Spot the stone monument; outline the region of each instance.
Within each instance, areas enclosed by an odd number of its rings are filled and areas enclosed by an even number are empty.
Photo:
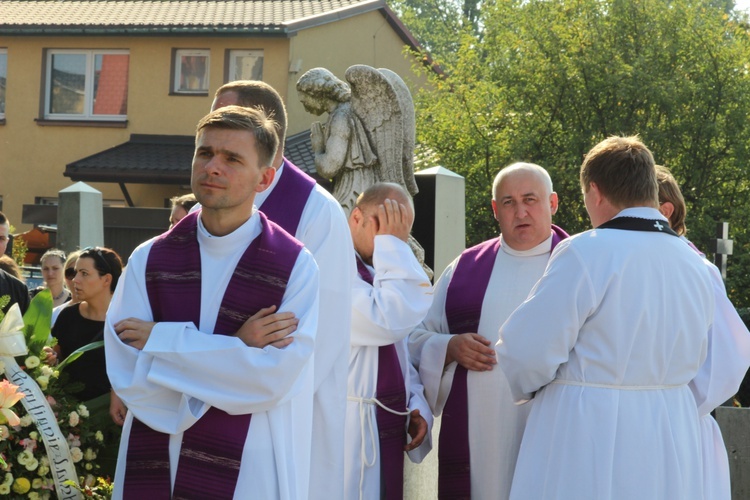
[[[316,122],[311,125],[311,141],[316,169],[321,176],[333,180],[334,186],[333,195],[349,215],[359,194],[376,182],[394,182],[400,184],[413,196],[418,192],[414,171],[415,122],[413,100],[406,84],[396,73],[387,69],[378,69],[365,65],[353,65],[346,70],[344,82],[324,68],[313,68],[301,76],[296,85],[300,100],[307,111],[318,116],[328,112],[327,123]],[[424,267],[424,250],[414,238],[410,237],[409,244]],[[428,275],[432,278],[432,271],[425,265]]]

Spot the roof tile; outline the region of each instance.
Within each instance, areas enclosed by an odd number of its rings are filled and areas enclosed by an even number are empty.
[[[371,2],[370,0],[219,0],[215,1],[197,0],[145,0],[141,1],[115,0],[0,0],[0,30],[74,27],[85,28],[219,28],[229,31],[239,31],[255,28],[279,27],[308,17],[330,13],[334,11]]]

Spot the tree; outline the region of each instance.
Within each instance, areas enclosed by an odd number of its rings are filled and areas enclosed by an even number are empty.
[[[689,238],[710,254],[716,221],[729,221],[736,252],[730,261],[728,288],[737,304],[750,304],[750,234],[742,223],[750,214],[750,192],[746,173],[750,152],[750,39],[744,19],[721,2],[682,0],[498,0],[483,4],[478,21],[482,33],[463,30],[457,38],[459,45],[454,62],[444,68],[447,77],[431,76],[432,84],[417,94],[418,141],[435,152],[444,165],[467,178],[467,232],[469,245],[490,237],[497,231],[489,206],[492,179],[500,167],[519,160],[538,163],[549,170],[562,203],[555,221],[573,233],[589,228],[577,176],[583,156],[595,143],[610,135],[638,134],[652,150],[657,161],[671,169],[682,186],[688,207]]]

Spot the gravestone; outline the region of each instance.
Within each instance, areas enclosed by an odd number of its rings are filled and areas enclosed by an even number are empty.
[[[425,264],[432,268],[437,279],[443,271],[465,248],[466,237],[465,226],[465,178],[441,166],[437,166],[416,172],[415,177],[419,191],[414,198],[416,217],[413,232],[414,237],[421,243],[425,251]]]
[[[58,192],[57,243],[58,247],[67,253],[77,249],[92,246],[102,246],[104,242],[102,198],[101,192],[82,182],[78,182]]]
[[[750,408],[741,408],[721,406],[715,409],[715,416],[720,428],[728,454],[731,484],[732,500],[745,500],[750,498]]]

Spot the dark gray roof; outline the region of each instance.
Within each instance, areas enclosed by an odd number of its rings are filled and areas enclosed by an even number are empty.
[[[373,10],[384,9],[389,11],[387,15],[392,15],[384,0],[149,0],[142,1],[124,0],[0,0],[0,34],[33,35],[61,34],[65,35],[98,34],[200,35],[207,36],[217,35],[256,34],[288,36],[298,30],[322,24]]]
[[[64,175],[74,181],[155,184],[172,184],[185,185],[190,183],[191,166],[194,149],[194,136],[147,135],[133,134],[129,141],[66,165]],[[315,171],[309,130],[287,138],[285,145],[285,156],[293,163],[320,181]]]

